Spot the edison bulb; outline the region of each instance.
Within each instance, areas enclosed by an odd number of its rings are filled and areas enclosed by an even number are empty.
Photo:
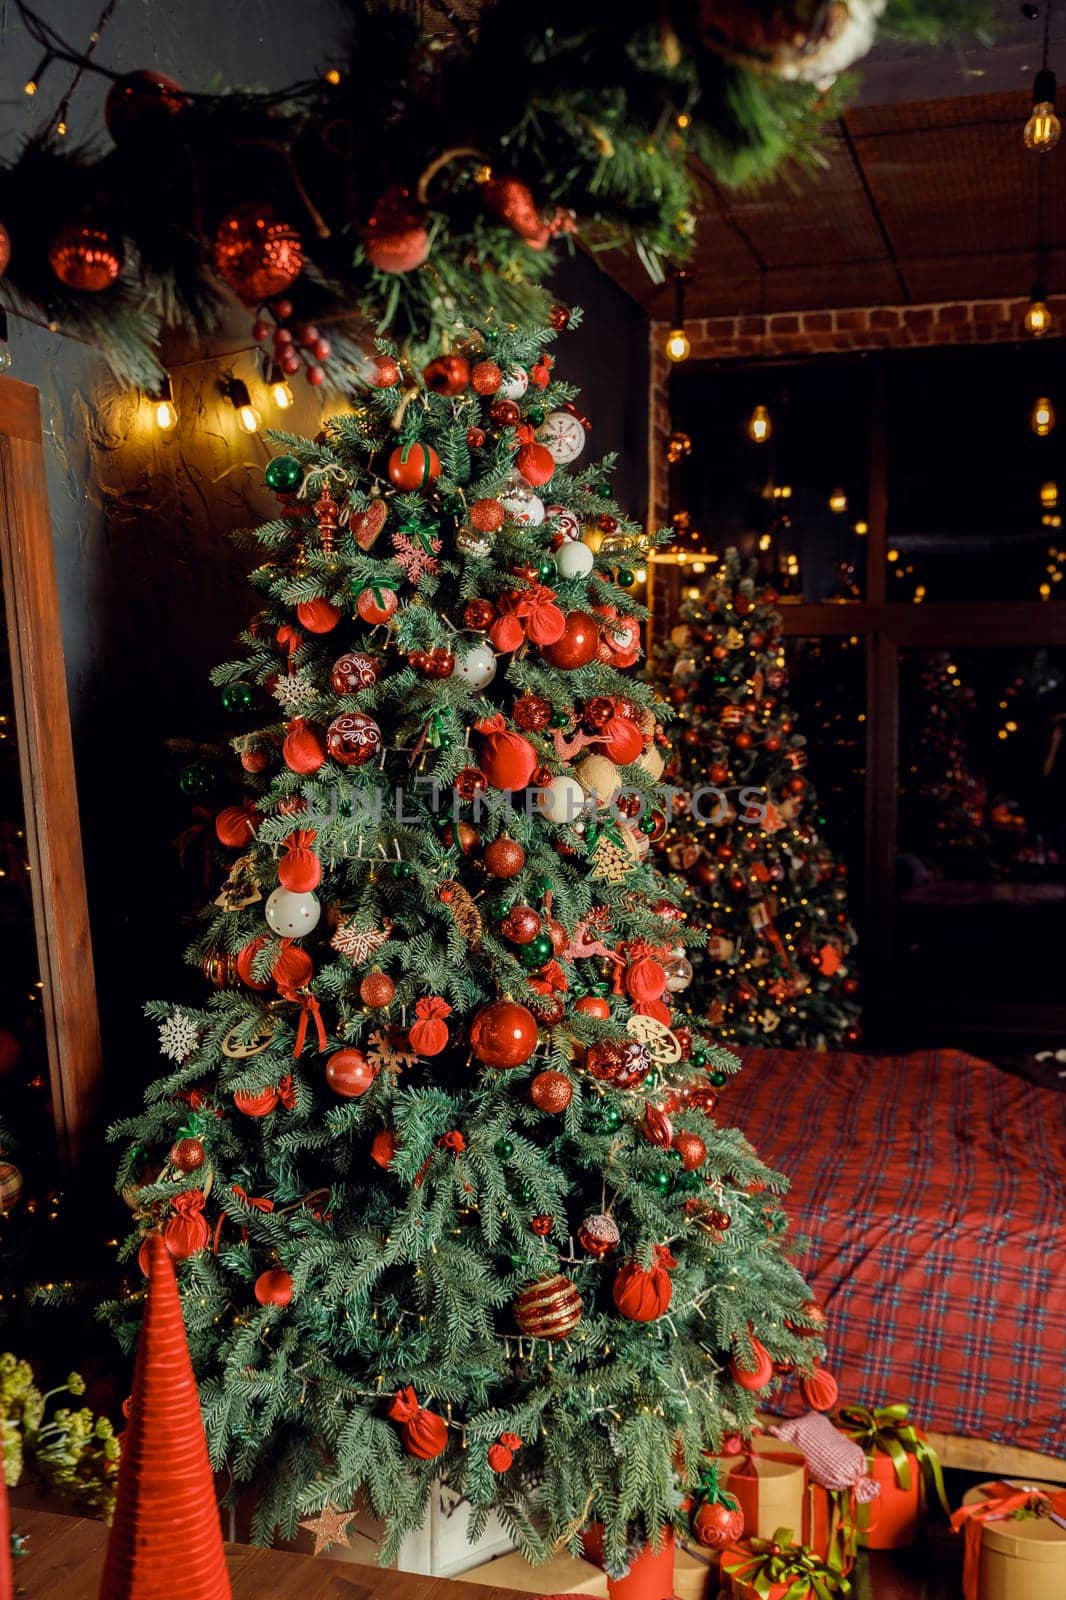
[[[759,444],[765,443],[770,439],[772,432],[772,422],[768,411],[765,405],[758,404],[753,408],[748,425],[748,435],[752,442]]]
[[[1028,333],[1034,337],[1039,338],[1051,331],[1053,319],[1045,297],[1046,292],[1041,285],[1039,290],[1035,289],[1024,319],[1024,325]]]
[[[241,430],[249,434],[254,434],[258,432],[262,423],[261,413],[250,403],[237,407],[237,421]]]
[[[155,418],[156,426],[162,431],[170,431],[176,426],[178,419],[177,409],[172,400],[168,398],[162,398],[155,402]]]
[[[279,409],[286,410],[294,405],[294,396],[291,388],[287,381],[281,380],[274,382],[271,386],[271,394],[273,402]]]
[[[691,343],[683,327],[675,327],[670,330],[664,347],[667,358],[674,362],[680,362],[686,360],[691,352]]]
[[[1035,401],[1030,418],[1030,424],[1033,431],[1038,437],[1047,437],[1053,429],[1056,421],[1054,409],[1051,400],[1047,397],[1040,397]]]
[[[836,514],[845,514],[848,508],[848,502],[846,492],[841,488],[836,488],[831,493],[828,500],[829,510]]]
[[[1032,111],[1024,129],[1024,141],[1026,148],[1041,153],[1047,153],[1058,144],[1061,133],[1061,125],[1055,110],[1056,79],[1054,74],[1045,68],[1037,74],[1034,84]]]

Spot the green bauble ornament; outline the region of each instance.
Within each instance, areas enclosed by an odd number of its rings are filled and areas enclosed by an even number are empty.
[[[526,411],[525,416],[525,420],[533,426],[538,427],[543,423],[545,416],[543,408],[539,406],[530,406]]]
[[[728,1074],[720,1070],[714,1070],[709,1075],[709,1080],[713,1087],[719,1088],[725,1085],[728,1080]]]
[[[646,811],[640,818],[639,827],[642,833],[650,835],[654,833],[659,825],[654,813],[650,811]]]
[[[247,713],[252,707],[254,699],[254,694],[251,686],[242,682],[235,682],[224,686],[221,692],[221,702],[225,711],[232,714],[238,714]]]
[[[550,725],[554,728],[565,728],[571,720],[571,713],[567,711],[556,711],[551,714]]]
[[[523,967],[527,970],[534,971],[545,964],[551,957],[553,953],[552,941],[549,935],[545,933],[540,933],[528,944],[520,947],[520,960]]]
[[[596,493],[599,498],[603,500],[609,500],[613,494],[609,483],[603,482],[597,486]]]
[[[497,1141],[494,1147],[494,1152],[497,1158],[502,1161],[510,1160],[513,1157],[515,1148],[512,1140],[505,1136]]]
[[[651,1092],[658,1088],[661,1080],[660,1075],[657,1071],[651,1070],[647,1075],[642,1082],[641,1087],[643,1091]]]
[[[541,582],[545,584],[551,583],[557,577],[557,571],[555,561],[549,557],[545,557],[540,563],[538,567],[538,576]]]
[[[630,568],[618,568],[615,580],[619,587],[626,588],[632,587],[635,581],[635,574]]]
[[[519,1203],[526,1205],[530,1204],[534,1197],[534,1192],[531,1186],[523,1180],[518,1180],[510,1185],[510,1192]]]
[[[660,1168],[649,1174],[647,1181],[649,1187],[660,1194],[666,1195],[673,1186],[674,1176],[668,1169]]]
[[[301,481],[303,470],[299,461],[291,455],[284,455],[273,458],[265,468],[265,479],[267,486],[277,493],[289,493],[296,489]]]
[[[553,884],[551,879],[547,877],[541,876],[535,879],[533,883],[533,891],[536,896],[541,897],[553,891]]]
[[[199,763],[194,763],[183,768],[179,774],[178,781],[181,792],[189,796],[195,796],[207,794],[213,788],[213,775],[207,767]]]
[[[440,509],[447,515],[457,517],[463,514],[465,507],[463,497],[455,492],[451,492],[442,496],[440,500]]]
[[[411,863],[406,861],[395,861],[392,866],[392,874],[394,878],[402,881],[410,878],[412,874],[413,870]]]

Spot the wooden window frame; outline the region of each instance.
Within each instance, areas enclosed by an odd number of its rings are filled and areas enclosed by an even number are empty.
[[[55,564],[47,491],[39,395],[35,387],[0,376],[0,568],[11,662],[15,717],[53,1113],[61,1159],[72,1168],[95,1125],[101,1074],[101,1047]]]

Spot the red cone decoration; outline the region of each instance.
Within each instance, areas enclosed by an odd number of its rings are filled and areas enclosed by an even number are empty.
[[[146,1239],[148,1276],[147,1304],[137,1352],[129,1423],[123,1436],[115,1515],[109,1538],[99,1600],[223,1600],[232,1597],[196,1385],[188,1349],[173,1265],[161,1234],[152,1234]]]

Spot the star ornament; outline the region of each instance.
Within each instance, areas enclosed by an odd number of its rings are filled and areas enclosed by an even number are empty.
[[[299,1526],[311,1533],[314,1539],[313,1555],[318,1556],[335,1544],[351,1547],[346,1531],[354,1516],[354,1511],[343,1512],[328,1502],[316,1516],[300,1522]]]

